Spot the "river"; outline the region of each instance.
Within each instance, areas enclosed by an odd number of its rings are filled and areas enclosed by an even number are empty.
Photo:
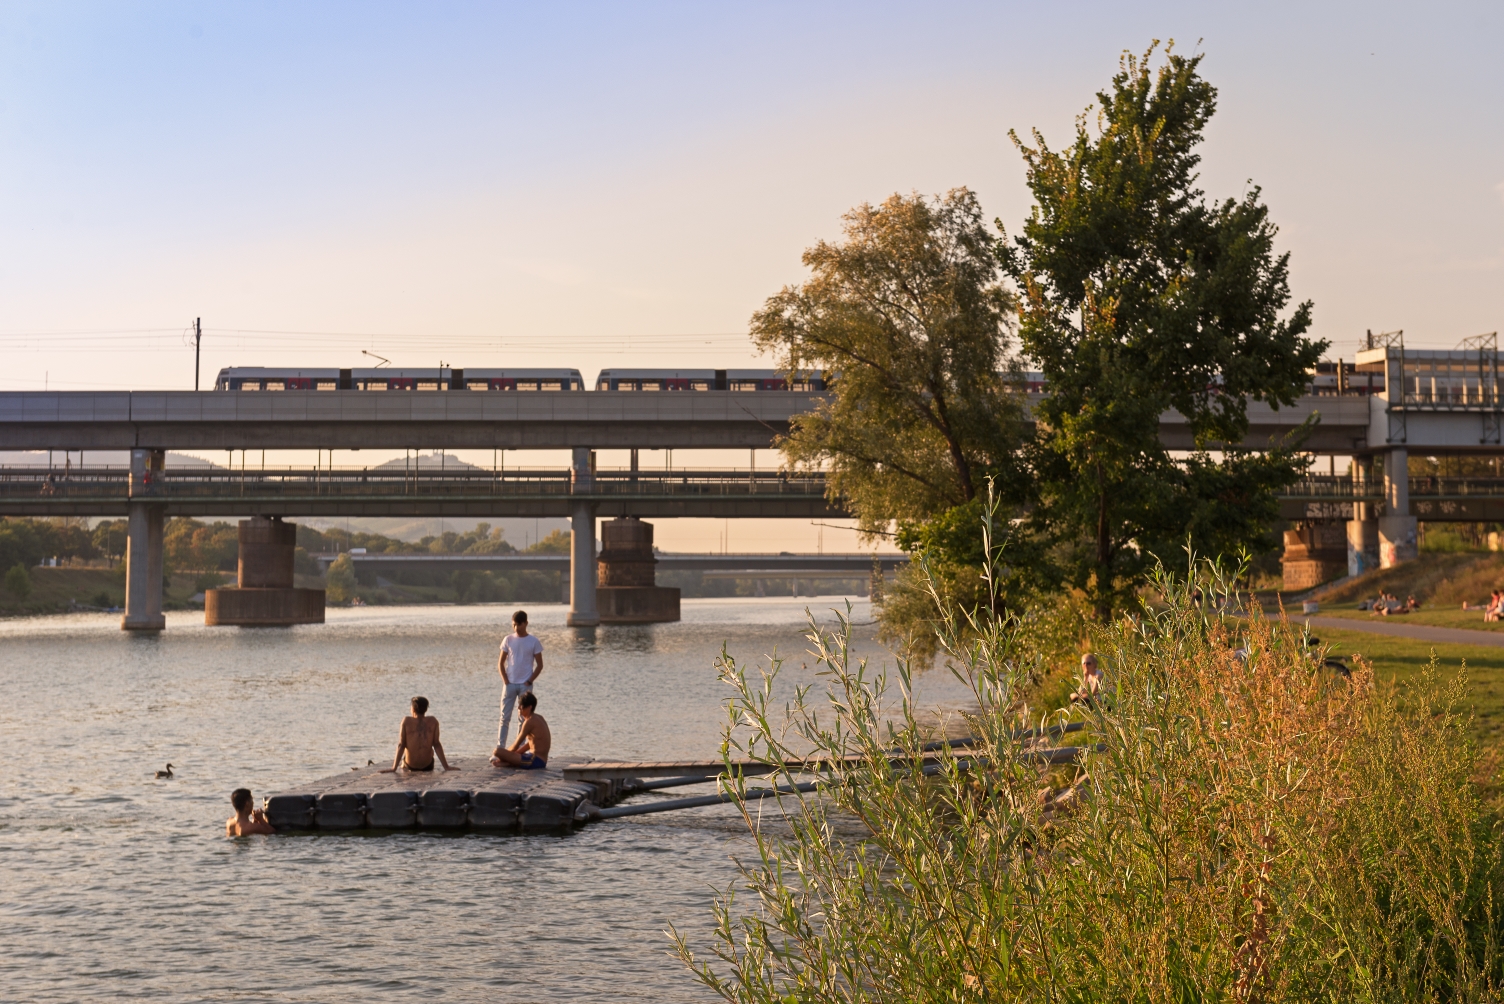
[[[670,954],[670,923],[703,941],[715,892],[735,879],[734,857],[751,846],[731,806],[689,810],[594,824],[563,836],[278,836],[230,840],[222,836],[230,789],[247,785],[256,796],[392,755],[397,725],[412,695],[427,695],[451,757],[474,760],[494,742],[498,685],[494,659],[511,607],[489,606],[330,609],[328,624],[287,629],[205,628],[200,614],[168,614],[168,629],[156,638],[126,636],[113,615],[80,615],[0,621],[0,720],[12,760],[0,792],[0,902],[6,939],[0,958],[0,1000],[306,1001],[403,1000],[505,1001],[710,999]],[[555,754],[620,759],[702,758],[716,755],[728,692],[713,664],[723,643],[741,660],[764,661],[775,649],[787,657],[779,689],[817,680],[804,635],[806,604],[828,625],[838,599],[685,600],[683,622],[645,627],[566,628],[560,605],[529,610],[547,662],[535,690],[553,731]],[[962,708],[967,697],[947,672],[928,673],[915,689],[921,705]],[[893,659],[875,642],[867,601],[854,601],[856,650],[891,665]],[[153,780],[166,761],[175,765],[172,781]]]

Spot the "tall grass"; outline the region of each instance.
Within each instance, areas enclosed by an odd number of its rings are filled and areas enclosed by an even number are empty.
[[[724,753],[775,762],[811,754],[830,756],[819,792],[778,801],[787,828],[759,825],[772,801],[741,801],[756,850],[717,905],[714,945],[701,957],[681,938],[677,952],[699,980],[726,1000],[739,1002],[908,1001],[1478,1001],[1498,999],[1504,968],[1499,951],[1504,867],[1499,830],[1470,782],[1476,755],[1461,713],[1462,681],[1441,688],[1434,673],[1401,705],[1361,664],[1346,678],[1322,668],[1287,622],[1218,614],[1231,580],[1205,566],[1191,578],[1158,581],[1164,605],[1101,629],[1095,641],[1109,672],[1107,697],[1090,711],[1058,712],[1030,725],[1085,718],[1087,743],[1102,745],[1073,768],[1040,768],[1018,733],[1020,688],[1050,656],[1027,624],[942,614],[936,628],[943,652],[976,697],[975,748],[924,753],[930,735],[911,700],[907,665],[889,679],[850,654],[848,626],[810,633],[826,684],[781,707],[772,700],[772,676],[723,657],[722,674],[734,691]]]

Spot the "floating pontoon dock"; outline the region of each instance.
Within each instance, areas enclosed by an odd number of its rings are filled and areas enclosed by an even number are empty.
[[[707,783],[725,775],[726,764],[721,760],[640,762],[556,761],[557,766],[543,771],[492,766],[485,756],[453,760],[459,771],[382,773],[379,766],[366,766],[270,795],[263,804],[270,823],[282,832],[559,832],[588,821],[727,802],[734,797],[728,792],[612,809],[625,796],[650,790]],[[1058,764],[1074,761],[1085,747],[1034,748],[1021,755],[1030,762]],[[794,785],[745,789],[744,798],[753,799],[813,790],[822,782],[812,781]],[[925,756],[926,774],[938,768],[941,747],[958,748],[975,742],[969,737],[931,744]],[[781,767],[795,773],[817,773],[836,765],[828,760],[790,761]],[[769,774],[781,768],[762,763],[738,762],[731,767],[744,777]],[[1048,730],[1051,737],[1081,729],[1080,723]]]

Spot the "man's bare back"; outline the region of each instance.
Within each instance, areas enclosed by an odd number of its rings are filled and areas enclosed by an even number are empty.
[[[263,810],[254,808],[248,816],[237,815],[229,818],[226,824],[226,835],[230,837],[236,837],[260,834],[272,834],[276,832],[273,826],[266,820]]]
[[[434,769],[435,753],[446,771],[456,769],[448,763],[440,738],[440,726],[437,719],[427,716],[428,700],[420,696],[412,699],[412,714],[403,718],[399,726],[399,738],[392,766],[381,771],[385,773],[395,772],[400,765],[411,771],[426,771]]]
[[[434,747],[439,737],[439,723],[436,719],[425,716],[409,715],[404,718],[400,726],[399,735],[405,750],[405,766],[411,770],[431,770],[434,765]]]

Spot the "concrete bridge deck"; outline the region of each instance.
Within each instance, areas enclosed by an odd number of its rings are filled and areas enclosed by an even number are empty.
[[[789,430],[792,418],[815,409],[823,393],[787,391],[693,393],[553,392],[506,393],[400,392],[69,391],[65,392],[0,392],[0,449],[29,450],[215,449],[557,449],[578,447],[664,449],[713,448],[765,448]],[[1382,409],[1375,415],[1369,397],[1309,395],[1284,410],[1257,401],[1249,404],[1250,431],[1241,447],[1267,449],[1318,411],[1322,419],[1305,448],[1316,452],[1350,454],[1387,441],[1381,433],[1376,440],[1369,429],[1387,428]],[[1161,440],[1171,449],[1193,449],[1196,445],[1184,417],[1171,410],[1161,417]]]
[[[671,471],[609,472],[593,474],[588,485],[579,483],[570,470],[490,472],[472,468],[455,471],[382,469],[370,470],[249,470],[182,468],[155,472],[149,484],[132,485],[129,469],[73,468],[68,470],[0,467],[0,515],[67,516],[124,516],[133,502],[152,502],[168,516],[322,516],[569,517],[581,502],[593,505],[600,517],[831,518],[846,515],[840,504],[826,500],[824,476],[785,476],[775,472]]]

